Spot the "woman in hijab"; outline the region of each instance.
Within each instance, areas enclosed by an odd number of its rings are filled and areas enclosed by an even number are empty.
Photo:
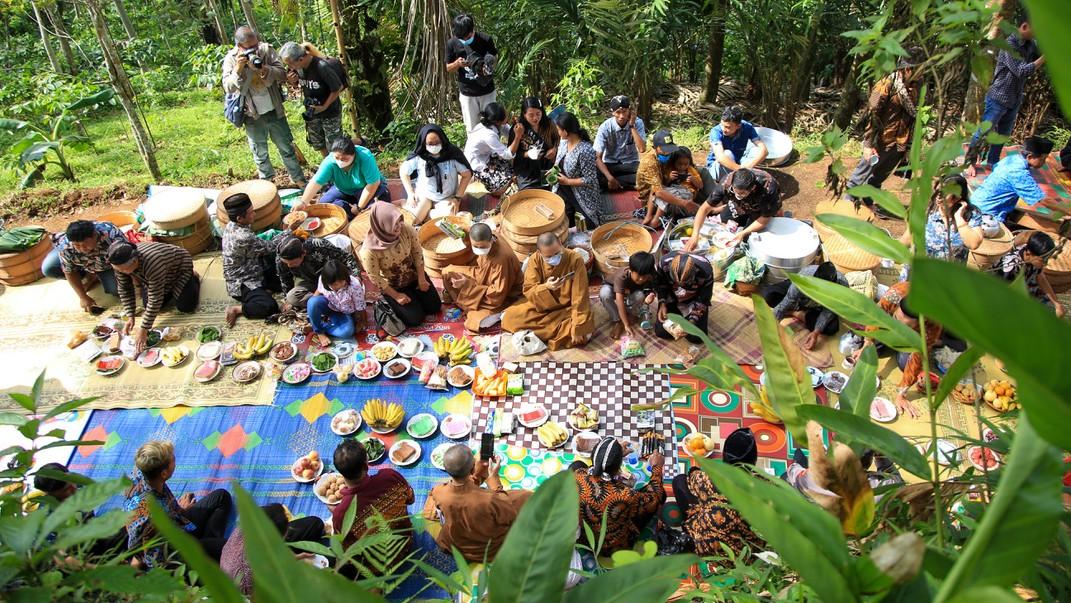
[[[407,200],[404,207],[415,216],[415,225],[421,225],[432,212],[434,217],[456,213],[459,208],[460,198],[464,195],[472,176],[471,167],[462,150],[451,143],[442,128],[435,124],[427,124],[420,129],[414,150],[399,168],[402,183],[407,195]]]
[[[725,552],[720,545],[726,544],[735,554],[739,554],[746,545],[753,554],[765,546],[764,541],[752,531],[748,524],[732,506],[724,495],[720,494],[707,475],[694,466],[689,473],[676,476],[672,484],[675,499],[684,518],[682,529],[692,538],[695,553],[701,556],[723,556]],[[741,428],[730,434],[724,444],[723,461],[729,464],[747,468],[753,466],[757,460],[757,447],[754,436],[749,428]]]
[[[654,519],[666,497],[663,484],[664,457],[661,452],[656,452],[649,457],[648,462],[651,468],[651,479],[641,490],[634,489],[631,481],[620,475],[625,450],[614,437],[604,437],[592,452],[592,466],[588,467],[580,461],[571,465],[578,488],[581,520],[587,523],[593,533],[598,534],[605,514],[606,528],[605,537],[600,554],[609,555],[616,551],[632,548],[644,527]],[[587,543],[592,546],[597,543]]]
[[[524,99],[521,106],[521,115],[510,132],[508,142],[513,153],[513,169],[516,176],[518,190],[533,188],[549,190],[550,186],[545,182],[543,174],[554,165],[560,140],[556,127],[546,113],[542,101],[536,97],[529,97]]]
[[[369,231],[359,253],[359,258],[371,281],[378,287],[397,316],[410,328],[423,324],[426,316],[438,313],[441,307],[441,298],[425,272],[422,252],[415,230],[404,222],[401,212],[395,205],[387,203],[374,203],[372,210]]]
[[[664,327],[669,314],[679,314],[704,332],[708,330],[708,313],[713,291],[713,268],[706,257],[681,251],[667,254],[657,263],[654,288],[658,299],[657,321],[655,325],[655,332],[661,339],[679,338]],[[701,339],[692,335],[684,336],[692,343],[701,343]]]

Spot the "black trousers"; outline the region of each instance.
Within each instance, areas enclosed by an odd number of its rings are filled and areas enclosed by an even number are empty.
[[[597,218],[592,216],[586,212],[576,199],[573,187],[561,185],[558,188],[557,194],[562,198],[566,206],[566,212],[570,227],[576,227],[576,214],[579,212],[584,218],[587,223],[588,229],[592,229],[600,224]]]
[[[263,286],[253,289],[243,286],[240,295],[233,297],[242,304],[242,315],[249,319],[263,319],[278,313],[280,309],[272,294],[281,292],[282,287],[278,277],[276,266],[273,258],[270,259],[262,259],[260,263],[262,268],[263,278]]]
[[[878,152],[878,162],[872,165],[867,159],[861,158],[849,178],[846,188],[867,184],[879,188],[905,157],[905,152],[898,151],[894,145],[893,147]],[[861,200],[868,206],[873,205],[873,199],[865,198]]]
[[[708,328],[708,321],[709,307],[701,313],[701,315],[695,320],[689,321],[705,333],[709,333]],[[654,325],[655,334],[662,339],[673,339],[673,337],[663,326],[661,321],[657,321]],[[667,304],[666,309],[668,314],[681,314],[679,307],[675,304]],[[686,333],[685,339],[692,343],[703,343],[700,338]]]
[[[410,302],[404,306],[400,304],[392,297],[388,295],[383,296],[399,318],[409,327],[415,327],[421,325],[427,316],[438,313],[441,308],[442,302],[439,293],[429,279],[430,288],[426,291],[421,291],[416,283],[408,287],[396,289],[410,298]]]
[[[324,536],[324,521],[318,517],[314,516],[309,516],[297,519],[288,523],[284,536],[285,541],[289,543],[296,542],[320,542]]]
[[[762,289],[761,294],[768,305],[772,308],[776,307],[785,297],[791,286],[791,281],[787,280],[768,285]],[[807,329],[813,331],[816,325],[822,310],[821,308],[810,308],[805,310],[805,317],[804,324]],[[829,336],[834,335],[839,332],[840,328],[839,317],[835,317],[820,334]]]
[[[199,302],[200,282],[196,274],[191,276],[178,296],[173,296],[169,293],[165,296],[163,306],[164,308],[173,303],[177,311],[184,313],[193,313],[197,308]],[[141,291],[142,303],[144,304],[148,298],[148,293],[147,288],[142,287]]]
[[[218,562],[221,556],[223,547],[226,541],[225,532],[232,508],[232,498],[227,490],[218,489],[199,499],[188,509],[184,511],[185,517],[194,524],[196,528],[192,534],[202,545],[206,553]]]
[[[689,508],[699,503],[699,501],[690,491],[687,484],[688,474],[679,474],[672,479],[672,490],[681,514],[682,518],[687,517],[687,512]],[[700,469],[693,467],[690,471],[696,471]]]
[[[608,170],[618,182],[624,190],[631,190],[635,189],[636,183],[636,175],[639,165],[639,161],[634,162],[620,163],[609,163],[605,164]],[[598,171],[598,177],[600,190],[604,192],[608,191],[608,181],[602,172]]]

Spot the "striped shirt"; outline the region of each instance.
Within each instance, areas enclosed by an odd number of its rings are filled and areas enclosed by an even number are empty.
[[[182,248],[174,245],[156,242],[147,242],[136,245],[139,261],[137,269],[130,275],[115,271],[120,299],[127,315],[133,317],[136,311],[137,303],[134,285],[135,281],[148,293],[141,325],[144,329],[151,329],[156,317],[168,299],[177,299],[193,274],[193,260],[189,252]]]

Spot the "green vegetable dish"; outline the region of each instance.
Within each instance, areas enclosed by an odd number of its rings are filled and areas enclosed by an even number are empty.
[[[366,451],[367,457],[370,460],[374,460],[379,458],[385,453],[385,445],[380,440],[373,438],[369,438],[362,443]]]
[[[220,330],[216,327],[206,326],[201,329],[198,334],[197,339],[199,343],[206,343],[206,342],[219,340],[221,336]]]
[[[318,371],[324,372],[333,368],[336,363],[335,357],[326,353],[319,353],[312,358],[312,366]]]

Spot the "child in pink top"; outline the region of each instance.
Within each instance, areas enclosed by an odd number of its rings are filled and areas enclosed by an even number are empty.
[[[352,337],[356,331],[363,330],[366,325],[366,305],[364,288],[359,279],[351,274],[345,265],[334,260],[330,260],[324,264],[320,277],[317,290],[309,300],[307,309],[311,327],[315,333],[322,333],[337,338],[345,338]]]

